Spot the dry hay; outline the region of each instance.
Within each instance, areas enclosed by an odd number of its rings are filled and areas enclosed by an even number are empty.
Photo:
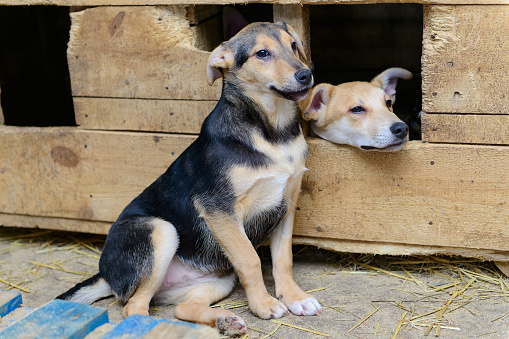
[[[285,319],[271,321],[274,326],[261,329],[249,325],[246,337],[281,338],[278,334],[282,328],[290,328],[295,332],[295,336],[302,336],[298,333],[312,334],[318,337],[330,336],[337,337],[356,337],[357,330],[362,327],[377,314],[382,305],[393,307],[395,312],[400,312],[399,321],[392,324],[394,339],[404,330],[410,328],[418,328],[424,334],[441,335],[444,329],[461,332],[461,328],[456,325],[452,316],[460,309],[475,315],[475,311],[470,306],[485,300],[490,300],[496,303],[507,303],[509,299],[509,280],[490,262],[484,262],[477,259],[433,256],[416,256],[398,257],[326,252],[305,246],[299,246],[294,252],[297,258],[319,254],[328,267],[311,279],[319,284],[324,278],[340,274],[379,276],[384,275],[400,282],[398,291],[406,293],[407,298],[367,300],[373,307],[372,311],[355,315],[357,322],[342,333],[330,333],[330,329],[308,328],[292,324]],[[64,281],[70,286],[95,274],[101,249],[106,237],[54,231],[0,228],[0,289],[19,290],[28,295],[32,294],[33,287],[51,271],[59,271],[59,280]],[[16,270],[3,268],[9,261],[3,257],[13,250],[25,246],[34,246],[40,260],[26,260],[23,266]],[[212,306],[231,310],[239,315],[249,310],[247,300],[226,300]],[[323,306],[341,314],[352,314],[351,310],[343,306],[331,305],[327,300],[319,300]],[[326,291],[331,286],[330,282],[306,292],[310,293],[319,292],[314,295],[319,299],[320,292]],[[492,316],[491,323],[503,321],[509,316],[509,312]],[[70,261],[80,263],[81,270],[67,268]],[[261,248],[260,255],[264,258],[270,257],[268,248]],[[371,336],[376,337],[382,324],[377,323]],[[158,311],[158,308],[151,308],[152,311]]]

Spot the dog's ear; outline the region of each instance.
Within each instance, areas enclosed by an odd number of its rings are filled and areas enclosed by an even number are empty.
[[[394,100],[396,92],[396,87],[398,78],[402,78],[407,80],[413,77],[412,73],[405,69],[401,68],[389,68],[375,77],[371,80],[371,84],[381,88]]]
[[[207,68],[207,80],[209,85],[213,84],[215,80],[223,76],[223,69],[228,69],[233,65],[234,61],[234,54],[230,47],[227,44],[223,43],[212,51],[208,61]]]
[[[316,86],[312,89],[310,94],[303,100],[299,102],[299,106],[301,110],[302,114],[304,120],[318,120],[319,114],[325,112],[330,101],[332,91],[335,86],[328,84],[324,83]]]
[[[297,46],[298,51],[303,60],[307,63],[307,57],[304,50],[303,44],[301,39],[295,30],[289,25],[282,21],[275,24],[279,26],[295,39]]]

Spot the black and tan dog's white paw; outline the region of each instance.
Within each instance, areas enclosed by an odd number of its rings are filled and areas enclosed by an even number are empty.
[[[286,305],[277,299],[268,295],[264,300],[258,300],[254,306],[251,302],[249,305],[253,313],[263,319],[275,319],[280,318],[290,313]]]

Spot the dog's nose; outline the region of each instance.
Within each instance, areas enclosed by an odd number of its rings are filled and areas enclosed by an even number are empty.
[[[406,123],[402,122],[398,122],[391,125],[390,130],[393,134],[393,135],[397,137],[397,138],[404,139],[408,134],[409,129]]]
[[[303,85],[307,85],[311,82],[312,78],[312,72],[308,69],[303,69],[296,72],[295,75],[296,80]]]

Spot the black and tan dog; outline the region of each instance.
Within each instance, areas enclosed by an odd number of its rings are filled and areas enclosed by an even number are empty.
[[[305,60],[301,42],[294,30],[284,23],[255,23],[247,26],[233,38],[217,47],[210,55],[207,71],[209,85],[223,76],[222,95],[217,105],[204,122],[200,135],[157,180],[148,187],[126,207],[110,230],[99,263],[99,273],[56,298],[85,303],[89,303],[112,294],[125,304],[123,315],[148,314],[149,302],[178,304],[174,314],[180,319],[216,326],[227,335],[245,333],[246,327],[241,318],[226,310],[208,307],[213,303],[227,296],[235,286],[237,274],[245,290],[251,311],[263,319],[283,317],[289,311],[298,315],[314,315],[322,312],[317,301],[298,287],[292,276],[292,232],[296,203],[305,167],[307,146],[300,127],[297,101],[304,98],[314,83],[311,72],[301,59]],[[255,249],[269,238],[270,243],[277,300],[269,295],[263,282],[260,260]]]

